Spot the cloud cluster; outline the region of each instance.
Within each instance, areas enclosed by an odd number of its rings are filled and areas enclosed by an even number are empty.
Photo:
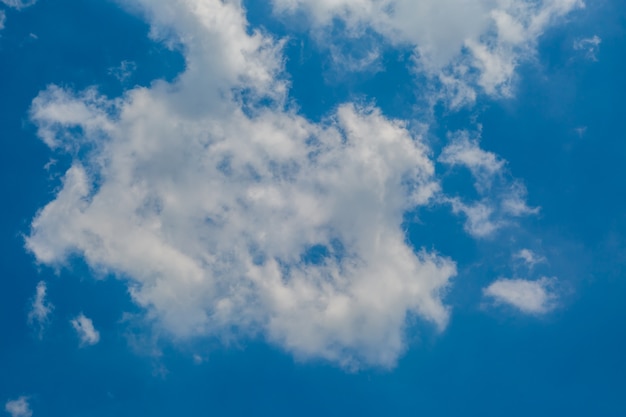
[[[28,397],[22,396],[15,400],[9,400],[5,405],[5,411],[11,415],[11,417],[32,417],[32,413],[33,414],[28,401]]]
[[[322,358],[348,366],[393,366],[406,347],[406,327],[417,318],[444,329],[450,313],[443,297],[456,271],[455,262],[436,253],[412,247],[402,229],[405,212],[443,201],[467,217],[466,230],[475,237],[487,237],[516,218],[538,211],[526,205],[523,184],[507,179],[504,160],[485,150],[466,131],[453,134],[438,160],[447,166],[468,169],[474,177],[478,202],[443,195],[435,170],[435,159],[425,140],[401,121],[388,118],[375,107],[345,102],[318,124],[307,120],[290,107],[281,41],[248,26],[240,0],[127,0],[151,22],[151,36],[180,46],[186,56],[186,70],[173,82],[156,81],[149,88],[137,87],[114,99],[104,97],[94,88],[78,92],[50,86],[32,102],[31,117],[42,140],[52,149],[74,157],[55,198],[36,215],[26,243],[41,264],[61,265],[78,253],[91,266],[126,280],[135,303],[145,308],[147,320],[178,340],[200,337],[261,336],[302,358]],[[345,1],[274,0],[276,11],[286,14],[305,7],[318,27],[339,16],[356,33],[366,24],[393,42],[413,44],[422,66],[448,83],[475,83],[489,93],[504,93],[520,53],[528,51],[548,22],[580,5],[579,1],[460,1],[424,2],[363,0]],[[532,313],[546,308],[550,299],[545,284],[498,280],[484,293]],[[85,344],[97,344],[99,336],[90,320],[82,314],[71,322]]]
[[[92,90],[76,93],[51,86],[34,100],[31,114],[41,137],[50,147],[76,156],[57,195],[34,219],[27,245],[41,263],[63,264],[72,253],[81,254],[90,265],[127,279],[135,302],[146,308],[148,316],[174,337],[185,338],[210,335],[259,334],[302,358],[320,357],[349,366],[367,365],[392,366],[404,350],[406,323],[418,317],[443,329],[450,314],[442,299],[456,266],[447,258],[410,247],[402,229],[403,213],[430,202],[439,189],[430,152],[421,137],[409,131],[402,122],[385,117],[377,108],[347,103],[341,106],[321,124],[311,123],[285,106],[286,84],[281,78],[280,42],[262,33],[249,30],[239,2],[214,0],[138,2],[153,24],[154,37],[173,31],[186,50],[187,70],[173,83],[157,82],[150,88],[136,88],[111,101]]]
[[[516,68],[521,61],[533,55],[536,43],[545,30],[556,21],[576,9],[584,7],[582,0],[427,0],[423,1],[405,0],[272,0],[275,12],[279,15],[292,17],[303,12],[314,30],[320,31],[341,21],[345,26],[342,32],[346,38],[360,38],[369,31],[375,31],[393,45],[404,45],[413,49],[419,69],[438,81],[440,87],[451,105],[455,106],[474,101],[478,90],[493,96],[510,95],[512,81]]]

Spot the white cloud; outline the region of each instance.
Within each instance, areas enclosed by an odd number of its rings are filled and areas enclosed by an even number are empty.
[[[33,298],[28,316],[28,323],[35,326],[38,328],[38,334],[41,339],[44,329],[48,322],[48,317],[53,310],[54,306],[46,300],[47,288],[46,282],[42,281],[37,284],[35,297]]]
[[[73,252],[82,255],[90,265],[128,278],[132,297],[165,332],[179,339],[216,335],[260,333],[300,358],[324,358],[348,366],[369,365],[392,366],[406,347],[404,336],[408,320],[417,316],[443,330],[450,314],[442,299],[456,266],[448,259],[409,247],[402,226],[404,212],[429,203],[439,190],[429,150],[423,139],[396,120],[387,119],[377,108],[344,103],[323,123],[313,124],[286,107],[286,84],[281,75],[283,61],[281,43],[259,32],[249,31],[238,1],[207,0],[179,2],[138,0],[152,23],[153,37],[173,33],[184,46],[188,69],[172,84],[158,82],[149,88],[135,88],[118,100],[106,100],[93,89],[78,94],[51,86],[33,101],[31,117],[38,127],[40,136],[51,148],[75,154],[82,146],[91,149],[88,157],[74,160],[56,197],[34,218],[27,246],[41,263],[62,264]]]
[[[6,15],[4,11],[0,10],[0,30],[4,29],[5,25],[6,17]]]
[[[81,346],[89,346],[94,345],[98,343],[100,339],[100,334],[95,328],[91,319],[87,318],[84,314],[81,313],[75,318],[70,321],[71,324],[77,333],[79,337],[81,342]]]
[[[526,202],[526,188],[521,182],[509,179],[509,175],[505,168],[506,162],[493,153],[482,149],[477,138],[471,138],[467,130],[448,135],[449,143],[442,151],[438,159],[442,163],[452,167],[460,166],[469,170],[474,180],[474,186],[479,196],[475,201],[465,201],[459,197],[450,197],[443,195],[440,201],[451,205],[454,214],[463,214],[466,218],[465,231],[476,238],[484,238],[492,236],[499,230],[514,223],[515,218],[536,214],[540,211],[538,207],[529,207]]]
[[[0,0],[3,3],[7,6],[15,8],[19,10],[20,9],[28,7],[33,5],[38,1],[36,0]]]
[[[544,277],[538,280],[533,281],[522,279],[499,279],[483,290],[484,295],[493,299],[496,303],[509,305],[527,314],[544,314],[552,310],[556,305],[557,295],[554,291],[554,287],[557,279]]]
[[[493,178],[500,175],[506,163],[494,153],[483,150],[480,146],[478,140],[470,137],[469,132],[465,131],[461,131],[454,134],[449,135],[449,139],[450,143],[444,148],[439,158],[440,162],[453,166],[463,166],[469,169],[475,180],[475,186],[477,190],[482,191],[491,188]]]
[[[545,30],[573,10],[584,7],[582,0],[426,0],[422,1],[406,0],[273,0],[274,10],[278,15],[291,16],[298,11],[305,11],[315,31],[322,31],[336,23],[336,19],[343,21],[348,28],[344,32],[347,38],[361,38],[368,29],[377,32],[394,45],[405,45],[414,49],[420,70],[424,71],[445,85],[457,85],[454,89],[447,91],[452,105],[457,106],[471,101],[476,94],[471,92],[476,86],[489,95],[510,95],[512,79],[519,62],[532,56],[537,42]]]
[[[529,249],[522,249],[514,255],[514,258],[522,260],[528,267],[532,269],[535,265],[547,262],[546,257],[539,255],[533,251]]]
[[[597,55],[602,39],[596,35],[592,37],[588,38],[584,38],[575,40],[573,46],[575,50],[582,51],[585,53],[586,58],[593,61],[597,61]]]
[[[17,399],[8,401],[5,405],[5,411],[11,415],[11,417],[31,417],[33,414],[28,401],[28,397],[22,396]]]

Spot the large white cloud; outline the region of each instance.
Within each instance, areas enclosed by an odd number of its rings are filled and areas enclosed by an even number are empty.
[[[39,135],[50,147],[76,156],[55,199],[36,215],[26,244],[42,264],[63,264],[73,252],[82,255],[89,264],[127,279],[134,300],[146,308],[148,316],[171,335],[182,339],[196,336],[259,333],[301,358],[321,357],[348,366],[369,365],[392,366],[405,348],[405,329],[414,316],[444,328],[449,312],[442,299],[456,267],[452,261],[422,250],[415,251],[408,243],[402,229],[403,213],[428,203],[439,190],[429,149],[420,136],[410,132],[400,121],[388,119],[374,107],[342,104],[323,124],[313,124],[286,107],[286,85],[281,79],[282,61],[279,42],[259,32],[249,31],[239,2],[211,0],[136,1],[152,22],[154,36],[166,36],[184,46],[188,69],[173,83],[157,82],[150,88],[136,88],[117,100],[106,99],[93,90],[77,93],[51,86],[33,101],[31,118],[39,126]]]
[[[415,50],[420,69],[438,80],[451,104],[458,105],[473,101],[476,96],[475,86],[489,95],[509,95],[511,91],[511,82],[520,61],[532,56],[538,39],[554,22],[576,9],[584,6],[582,0],[346,0],[271,0],[278,15],[291,16],[303,10],[314,29],[331,26],[338,20],[343,21],[346,26],[344,33],[348,38],[359,38],[369,30],[379,33],[393,45],[407,45]],[[329,38],[323,37],[325,43]]]

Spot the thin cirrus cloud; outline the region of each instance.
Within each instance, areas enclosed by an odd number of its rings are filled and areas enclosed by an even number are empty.
[[[31,409],[29,404],[28,397],[22,396],[14,400],[9,400],[5,405],[5,411],[13,417],[32,417],[33,413]]]
[[[91,319],[87,317],[82,313],[70,321],[71,325],[77,333],[78,337],[79,337],[81,346],[92,346],[96,344],[100,341],[100,334],[95,328]]]
[[[388,118],[375,106],[350,103],[341,104],[320,123],[308,121],[289,106],[288,85],[284,72],[283,41],[249,28],[240,1],[198,0],[179,2],[171,0],[129,0],[150,21],[154,38],[182,44],[188,68],[172,83],[157,81],[148,88],[135,87],[116,99],[105,98],[92,88],[78,93],[51,85],[32,102],[31,117],[42,140],[54,151],[72,154],[75,161],[65,173],[61,190],[34,218],[26,244],[40,262],[57,266],[76,253],[84,257],[89,265],[126,278],[134,301],[145,309],[145,318],[166,334],[181,341],[202,336],[261,335],[301,359],[322,358],[347,366],[393,366],[406,348],[407,319],[420,318],[443,331],[451,312],[444,299],[456,271],[456,262],[433,251],[411,247],[402,228],[405,212],[440,201],[442,193],[431,149],[420,134],[410,130],[404,121]],[[496,213],[487,219],[499,228],[513,217],[530,214],[522,184],[506,180],[485,188],[482,204]],[[535,33],[546,21],[573,8],[578,2],[524,2],[522,34]],[[489,33],[493,10],[477,8],[484,12],[468,33]],[[467,44],[432,38],[453,52],[436,58],[456,66],[456,50]],[[402,2],[417,19],[422,11]],[[389,24],[391,35],[401,23]],[[273,2],[284,11],[286,2]],[[479,158],[485,170],[490,162]],[[503,165],[494,155],[492,163]]]

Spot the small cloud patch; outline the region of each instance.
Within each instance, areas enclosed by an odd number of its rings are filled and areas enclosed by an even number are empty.
[[[52,311],[54,306],[46,300],[47,290],[47,285],[43,280],[37,284],[35,296],[32,301],[31,308],[28,315],[28,324],[37,328],[39,338],[41,338],[44,330],[49,320],[49,316]]]
[[[584,38],[576,40],[573,45],[574,50],[581,51],[585,54],[585,58],[595,62],[598,61],[597,55],[602,39],[596,35],[593,36],[588,38]]]
[[[484,295],[494,300],[496,304],[505,304],[513,307],[526,314],[533,314],[537,315],[544,314],[552,310],[555,306],[557,297],[553,289],[556,279],[544,277],[535,281],[520,279],[499,279],[483,290]]]
[[[5,411],[13,417],[31,417],[33,414],[28,401],[28,397],[22,396],[17,399],[13,400],[9,400],[5,405]]]
[[[81,346],[89,346],[94,345],[98,343],[100,339],[100,334],[95,328],[91,319],[88,318],[82,313],[74,319],[70,321],[73,327],[76,331],[79,337],[81,342]]]

